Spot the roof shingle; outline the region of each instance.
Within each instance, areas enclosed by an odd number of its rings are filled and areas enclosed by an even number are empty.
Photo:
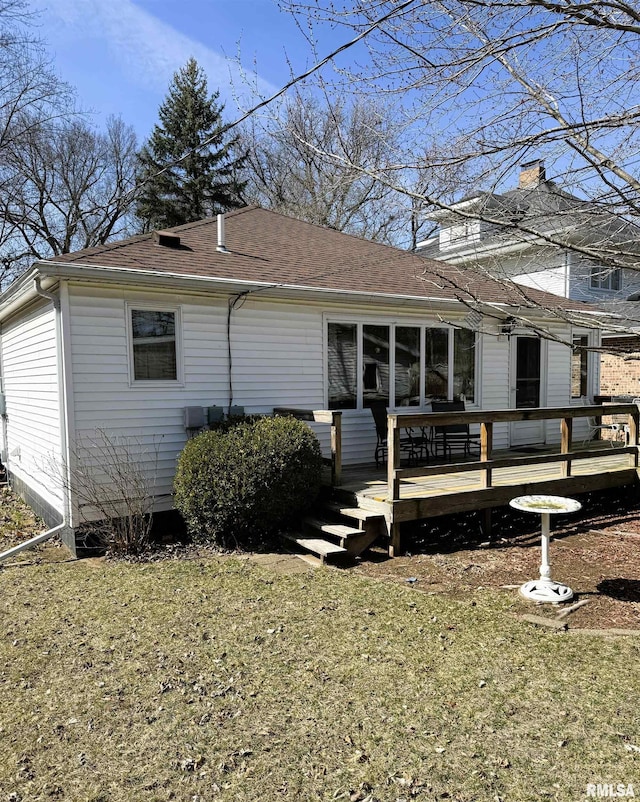
[[[53,258],[49,262],[154,271],[176,275],[271,283],[275,286],[282,285],[396,296],[472,300],[523,306],[541,306],[551,309],[590,307],[557,296],[492,279],[474,270],[420,257],[409,252],[315,225],[254,206],[250,206],[225,214],[226,253],[217,252],[217,222],[214,217],[169,229],[180,235],[180,248],[158,245],[151,233]]]

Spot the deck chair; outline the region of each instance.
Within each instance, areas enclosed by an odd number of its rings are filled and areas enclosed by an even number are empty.
[[[454,448],[462,449],[465,456],[470,456],[472,448],[477,450],[479,456],[480,450],[480,437],[470,433],[469,424],[453,424],[434,426],[432,444],[436,458],[441,447],[444,458],[448,453],[450,457]],[[463,401],[432,401],[432,412],[465,412],[465,405]]]
[[[383,401],[370,401],[370,407],[375,425],[377,437],[377,441],[374,455],[377,468],[386,462],[388,451],[388,434],[387,411],[386,403]],[[420,456],[421,448],[409,432],[400,437],[400,454],[406,453],[410,465]]]
[[[586,418],[588,430],[582,444],[583,445],[597,438],[601,439],[602,432],[607,431],[612,432],[612,437],[608,441],[613,449],[617,441],[617,434],[624,431],[623,424],[615,423],[603,423],[594,417]],[[591,403],[588,398],[582,397],[582,401],[583,405],[587,406]]]

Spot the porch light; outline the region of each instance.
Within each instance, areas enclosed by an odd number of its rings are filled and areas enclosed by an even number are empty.
[[[517,326],[517,322],[516,318],[512,317],[507,317],[502,323],[499,330],[502,335],[510,336],[513,332]]]

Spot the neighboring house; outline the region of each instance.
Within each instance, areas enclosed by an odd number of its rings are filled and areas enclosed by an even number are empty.
[[[154,508],[170,509],[176,458],[186,442],[184,408],[239,405],[250,413],[269,413],[276,407],[343,410],[343,459],[345,464],[372,463],[376,439],[369,403],[382,398],[391,409],[413,408],[427,411],[432,398],[464,398],[468,409],[569,405],[572,397],[572,367],[589,396],[598,390],[597,362],[590,357],[578,364],[570,346],[575,336],[584,336],[597,348],[599,331],[580,325],[591,316],[589,307],[532,290],[523,298],[516,285],[479,277],[474,273],[254,207],[228,213],[219,221],[209,219],[36,263],[0,296],[0,363],[2,374],[2,460],[14,485],[52,526],[63,521],[69,528],[68,543],[74,547],[73,532],[85,515],[72,484],[55,480],[54,464],[69,476],[75,456],[97,430],[159,448]],[[558,439],[541,422],[495,425],[495,448]],[[319,431],[325,449],[328,435]]]
[[[603,333],[603,357],[601,375],[601,393],[640,395],[640,360],[629,360],[629,354],[640,352],[640,337],[632,335],[634,329],[640,330],[639,305],[627,300],[640,297],[640,229],[563,190],[555,183],[546,179],[544,165],[540,160],[522,166],[518,188],[501,194],[479,193],[454,204],[451,209],[435,211],[431,218],[440,225],[437,234],[419,243],[415,251],[423,256],[479,269],[497,277],[507,277],[519,284],[599,306],[608,314],[613,330]],[[638,252],[637,269],[614,267],[585,256],[580,251],[591,249],[602,252]],[[550,243],[546,237],[569,246],[565,248]],[[576,346],[584,345],[582,335],[577,335]],[[504,221],[503,228],[486,220]]]

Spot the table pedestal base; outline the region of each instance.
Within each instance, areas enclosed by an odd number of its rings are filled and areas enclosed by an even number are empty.
[[[520,587],[519,592],[525,598],[539,602],[556,603],[560,603],[568,601],[573,598],[573,591],[568,586],[543,578],[530,581]]]

